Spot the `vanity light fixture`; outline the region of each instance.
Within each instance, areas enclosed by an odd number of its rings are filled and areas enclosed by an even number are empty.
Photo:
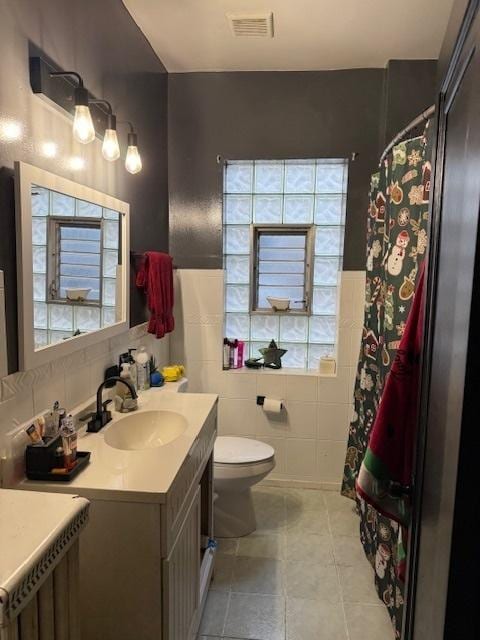
[[[135,174],[141,171],[142,167],[142,161],[138,149],[138,138],[131,123],[127,122],[130,127],[130,131],[128,134],[128,144],[126,157],[125,162],[125,167],[128,172],[132,174]]]
[[[90,93],[84,84],[83,78],[75,71],[63,71],[42,52],[38,49],[38,55],[34,55],[29,58],[30,74],[30,82],[33,93],[40,95],[70,114],[72,113],[72,101],[74,108],[73,135],[75,140],[83,144],[87,144],[95,140],[96,134],[95,129],[100,132],[104,131],[102,147],[102,155],[108,162],[115,162],[120,156],[120,150],[117,129],[118,122],[109,101],[102,99],[98,99]],[[121,121],[129,126],[127,151],[125,161],[125,169],[132,174],[139,173],[142,169],[142,161],[138,147],[138,136],[132,123],[128,121]],[[86,166],[83,158],[75,157],[67,159],[67,164],[71,170],[79,171]],[[56,156],[57,150],[55,143],[45,143],[41,148],[41,153],[46,157],[52,158]],[[6,134],[0,126],[0,139],[7,137],[14,138],[13,134],[9,130]],[[58,83],[53,80],[60,77],[63,81]]]
[[[87,144],[91,142],[95,139],[95,131],[89,107],[89,96],[88,91],[84,86],[83,80],[77,72],[69,71],[65,72],[61,71],[55,71],[48,74],[52,77],[63,77],[72,76],[76,78],[78,83],[74,90],[74,103],[75,109],[73,127],[73,134],[75,139],[82,144]]]
[[[120,151],[117,134],[116,116],[113,113],[111,105],[107,100],[99,99],[95,99],[90,101],[91,104],[102,104],[107,106],[107,125],[105,131],[102,147],[102,156],[108,161],[116,161],[120,156]]]

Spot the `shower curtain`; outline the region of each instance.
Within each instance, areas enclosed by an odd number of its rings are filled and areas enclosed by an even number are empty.
[[[403,333],[415,290],[417,274],[427,248],[427,229],[431,166],[426,156],[426,137],[425,135],[397,144],[384,161],[379,171],[372,175],[368,209],[365,314],[354,393],[354,414],[350,426],[342,488],[342,494],[356,500],[360,516],[360,538],[366,554],[375,571],[375,584],[379,596],[388,609],[398,639],[401,635],[403,600],[403,584],[397,575],[396,568],[403,552],[402,533],[398,524],[383,516],[356,495],[355,481],[367,447],[370,433],[379,404],[386,376],[393,362]]]

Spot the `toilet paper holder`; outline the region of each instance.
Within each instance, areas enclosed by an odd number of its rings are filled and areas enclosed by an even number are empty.
[[[266,396],[262,395],[258,395],[256,398],[256,404],[259,406],[263,406],[265,401]],[[281,410],[284,407],[283,402],[281,402]]]

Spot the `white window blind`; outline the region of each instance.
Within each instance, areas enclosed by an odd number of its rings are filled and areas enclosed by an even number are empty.
[[[276,228],[254,226],[253,253],[253,271],[252,284],[253,288],[252,311],[271,311],[272,307],[268,300],[269,297],[289,298],[290,302],[290,310],[297,312],[309,313],[310,307],[310,263],[309,228],[282,225]]]
[[[102,252],[101,235],[101,223],[67,223],[60,221],[52,220],[55,226],[56,246],[56,274],[52,274],[52,281],[57,292],[54,299],[67,300],[66,288],[85,288],[90,289],[86,300],[101,304],[101,258]]]

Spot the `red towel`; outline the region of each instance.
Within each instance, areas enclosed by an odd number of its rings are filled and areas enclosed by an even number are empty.
[[[425,260],[421,266],[414,300],[412,304],[403,336],[386,382],[378,411],[371,431],[369,443],[356,483],[357,494],[381,513],[400,524],[395,559],[397,574],[401,580],[405,581],[407,547],[411,508],[410,495],[403,490],[411,485],[413,469],[413,460],[418,414],[418,400],[420,377],[420,365],[423,335],[424,302],[423,297]]]
[[[151,315],[148,326],[148,332],[154,334],[157,338],[161,338],[167,333],[171,332],[174,328],[173,306],[174,302],[173,279],[173,259],[167,254],[153,251],[145,253],[140,269],[136,277],[136,285],[145,291],[147,296],[147,305]]]
[[[420,373],[420,363],[423,335],[423,320],[424,314],[423,297],[425,261],[421,266],[415,296],[395,359],[387,379],[378,411],[372,428],[368,447],[357,478],[356,487],[357,493],[365,500],[374,506],[376,510],[407,527],[410,519],[410,499],[400,489],[410,486],[412,479],[413,455],[416,435]]]

